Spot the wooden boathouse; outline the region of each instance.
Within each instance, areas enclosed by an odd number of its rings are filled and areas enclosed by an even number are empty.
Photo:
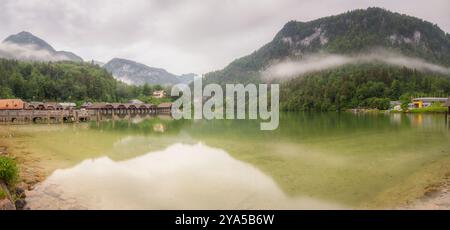
[[[172,103],[162,103],[158,106],[151,104],[147,104],[136,101],[131,101],[128,103],[86,103],[81,106],[81,109],[75,109],[75,103],[37,102],[32,102],[26,103],[19,99],[5,99],[0,101],[0,123],[15,123],[38,122],[48,123],[71,122],[87,121],[94,117],[101,120],[104,115],[112,115],[113,119],[118,116],[145,115],[170,114],[172,106]]]
[[[120,115],[141,114],[170,114],[172,107],[172,103],[162,103],[157,106],[152,104],[136,103],[87,103],[80,107],[89,111],[91,115],[95,115],[99,113],[103,115]]]
[[[90,115],[94,115],[98,113],[105,115],[114,115],[112,114],[118,115],[141,114],[157,114],[157,106],[150,104],[145,104],[123,103],[87,103],[82,106],[83,109],[90,111]]]
[[[88,121],[90,117],[87,111],[83,110],[0,110],[0,122],[5,123],[26,123],[30,122],[39,123],[52,123],[75,122],[79,122]]]

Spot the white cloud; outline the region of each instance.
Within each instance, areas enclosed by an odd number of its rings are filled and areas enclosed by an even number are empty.
[[[436,72],[444,74],[450,74],[450,68],[445,67],[430,63],[423,60],[402,55],[386,51],[381,49],[377,49],[369,53],[364,53],[351,56],[331,54],[318,54],[309,56],[297,61],[285,61],[268,66],[262,73],[264,78],[268,80],[275,79],[282,79],[294,77],[311,72],[335,68],[346,64],[369,63],[377,62],[402,67],[404,66],[413,69]]]
[[[56,53],[53,53],[47,50],[42,49],[38,49],[35,45],[19,45],[7,42],[3,43],[0,43],[0,57],[6,57],[15,59],[26,60],[44,60],[57,61],[68,60],[68,58],[64,55]]]

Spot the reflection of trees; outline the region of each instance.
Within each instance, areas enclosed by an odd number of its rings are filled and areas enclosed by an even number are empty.
[[[271,176],[285,192],[293,196],[306,195],[357,204],[377,196],[380,191],[401,183],[409,176],[428,162],[439,159],[444,155],[439,149],[443,147],[449,134],[448,129],[445,135],[439,136],[445,127],[440,117],[424,115],[428,121],[426,127],[433,131],[434,138],[424,144],[423,136],[417,135],[413,120],[415,115],[401,115],[400,122],[393,123],[390,115],[379,114],[313,113],[290,113],[281,115],[279,130],[267,132],[259,130],[260,121],[256,120],[169,120],[158,118],[147,119],[137,124],[125,121],[105,122],[98,124],[90,124],[93,130],[101,130],[103,134],[117,137],[104,152],[113,160],[124,160],[153,151],[160,150],[178,142],[191,143],[202,142],[211,147],[223,149],[236,159],[249,163]],[[135,141],[123,145],[127,146],[151,144],[152,148],[136,148],[126,154],[120,154],[121,149],[113,145],[128,136]],[[164,127],[164,132],[154,127]],[[395,163],[401,159],[401,166]],[[147,142],[139,142],[140,138]],[[423,155],[422,151],[430,154]]]
[[[154,127],[162,127],[165,134],[173,135],[179,133],[182,128],[190,124],[192,122],[188,120],[174,120],[163,117],[157,116],[159,117],[148,117],[137,122],[132,122],[133,118],[129,120],[127,119],[122,119],[113,121],[111,120],[100,122],[90,122],[90,128],[96,130],[125,133],[126,134],[142,134],[147,135],[154,134],[158,134],[162,133],[160,129]]]

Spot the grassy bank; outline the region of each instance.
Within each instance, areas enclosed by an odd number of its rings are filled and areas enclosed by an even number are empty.
[[[4,199],[8,196],[7,195],[6,191],[2,191],[4,190],[0,187],[0,200]]]
[[[20,197],[26,197],[24,196],[16,196],[19,195],[11,191],[15,191],[15,186],[18,179],[18,169],[15,161],[8,157],[4,156],[0,156],[0,210],[17,210],[17,204],[22,204],[21,209],[25,206],[25,200],[20,200]]]
[[[445,113],[449,110],[448,109],[447,107],[439,106],[429,106],[429,107],[413,109],[412,109],[407,112],[414,113]]]
[[[0,181],[6,182],[5,183],[10,186],[13,185],[17,182],[18,176],[18,169],[16,164],[14,160],[8,157],[2,156],[0,156]]]
[[[389,112],[394,113],[444,113],[448,112],[448,107],[442,106],[440,104],[438,105],[434,105],[422,108],[419,108],[409,109],[405,111],[390,110]]]

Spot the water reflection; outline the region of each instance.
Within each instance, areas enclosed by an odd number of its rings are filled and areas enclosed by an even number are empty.
[[[116,192],[130,200],[119,206],[129,208],[204,208],[264,207],[273,208],[312,208],[329,207],[331,202],[354,208],[371,206],[384,207],[398,201],[407,199],[409,194],[415,194],[432,179],[440,177],[439,170],[449,168],[446,159],[450,159],[450,130],[445,125],[444,117],[440,115],[392,114],[285,113],[280,116],[280,128],[271,132],[259,131],[259,122],[254,120],[215,120],[211,121],[171,120],[167,118],[151,117],[140,120],[121,120],[68,125],[47,125],[13,126],[0,130],[1,135],[16,140],[11,145],[11,152],[23,153],[26,158],[33,157],[41,160],[37,163],[51,177],[37,189],[49,204],[58,203],[54,197],[60,195],[64,201],[52,208],[111,208],[116,199],[123,199]],[[235,184],[250,183],[241,194],[259,194],[253,199],[235,195],[228,197],[219,180],[237,190],[242,189]],[[176,178],[185,178],[178,175],[190,175],[186,180],[196,175],[200,186],[198,191],[185,185],[174,191]],[[189,194],[194,192],[218,201],[204,202]],[[132,164],[142,161],[152,167],[138,169]],[[223,170],[221,175],[212,177],[208,172],[217,168]],[[90,174],[100,169],[109,173],[89,178]],[[251,183],[253,177],[265,185],[264,190]],[[175,166],[181,169],[170,174],[164,170]],[[117,191],[105,196],[106,185]],[[308,200],[296,201],[297,197],[313,197],[316,201]],[[173,187],[164,187],[165,176]],[[142,176],[132,177],[125,172],[133,172]],[[159,192],[154,194],[142,192],[147,189]],[[85,183],[91,187],[73,189]],[[78,206],[76,202],[70,203],[75,200],[86,200]],[[154,156],[160,156],[165,161],[156,161]],[[51,208],[40,203],[36,207]],[[157,197],[159,193],[173,196]],[[138,199],[146,200],[141,207]],[[191,159],[203,164],[197,166]],[[100,204],[94,199],[105,200]],[[141,198],[133,198],[137,192]],[[157,198],[168,201],[153,201]],[[177,198],[191,200],[183,202]],[[207,145],[199,147],[198,142]],[[83,166],[85,171],[78,173]],[[199,151],[205,153],[194,155]]]
[[[153,152],[125,161],[115,162],[107,157],[86,160],[72,168],[61,170],[57,170],[28,195],[29,206],[33,209],[291,209],[322,209],[345,208],[339,205],[304,197],[288,197],[277,185],[272,178],[266,175],[252,165],[236,160],[223,150],[206,146],[202,144],[189,145],[183,144],[175,144],[164,150]]]

